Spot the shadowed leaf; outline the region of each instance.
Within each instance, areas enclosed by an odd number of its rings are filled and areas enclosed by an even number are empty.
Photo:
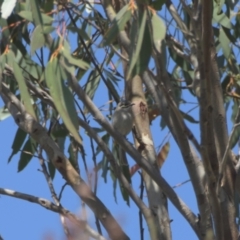
[[[65,85],[63,80],[61,71],[64,71],[55,57],[54,59],[49,62],[46,68],[45,73],[46,81],[48,88],[49,86],[50,93],[54,101],[54,103],[59,113],[62,118],[64,123],[69,131],[73,136],[78,143],[82,144],[78,131],[78,118],[75,107],[74,103],[74,99],[72,94],[69,89]]]

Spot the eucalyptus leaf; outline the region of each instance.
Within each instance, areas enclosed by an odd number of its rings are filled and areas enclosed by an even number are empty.
[[[54,58],[52,59],[51,59],[47,66],[45,70],[45,77],[48,88],[49,86],[50,93],[54,101],[54,103],[59,113],[62,118],[64,123],[69,131],[73,136],[78,143],[82,145],[82,141],[79,135],[78,130],[78,118],[75,107],[74,100],[73,96],[69,89],[69,88],[66,87],[64,83],[64,79],[62,79],[62,71],[64,71],[58,60],[59,59]]]
[[[30,136],[29,138],[26,142],[23,148],[21,153],[20,158],[18,165],[18,172],[22,171],[29,163],[33,156],[36,150],[37,144]]]

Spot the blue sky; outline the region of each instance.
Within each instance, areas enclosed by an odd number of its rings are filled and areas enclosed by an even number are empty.
[[[64,232],[58,214],[52,212],[45,209],[38,205],[22,200],[2,195],[0,195],[0,235],[5,239],[46,240],[48,236],[58,240],[65,239]],[[0,149],[1,157],[0,180],[0,187],[17,191],[48,199],[52,201],[50,192],[43,174],[39,171],[40,165],[37,158],[33,158],[29,164],[22,172],[18,173],[17,169],[20,153],[14,156],[9,164],[7,162],[12,150],[11,147],[17,127],[11,116],[5,120],[0,122]],[[113,196],[113,188],[111,179],[109,175],[106,184],[99,171],[98,196],[110,210],[115,218],[117,219],[126,233],[134,240],[140,239],[138,210],[132,201],[129,208],[124,201],[118,187],[117,194],[117,204]],[[182,157],[173,137],[170,137],[170,152],[162,168],[162,175],[172,187],[189,179]],[[184,240],[188,239],[195,240],[197,238],[185,220],[169,201],[169,212],[171,221],[173,240]],[[69,210],[81,217],[83,214],[81,202],[77,195],[72,191],[70,187],[66,187],[63,194],[62,205]],[[189,182],[175,189],[176,192],[196,215],[198,213],[196,202],[191,183]],[[156,148],[161,144],[168,132],[167,127],[162,131],[160,127],[160,118],[158,117],[151,126],[154,142]],[[105,86],[101,83],[97,96],[93,99],[98,107],[103,106],[108,101]],[[87,155],[89,169],[93,169],[93,164],[90,153],[89,141],[84,135],[84,131],[81,129],[81,135],[84,140],[84,145]],[[65,182],[58,172],[53,181],[56,192],[59,193],[62,186]],[[139,194],[139,174],[136,173],[132,178],[134,188]],[[199,141],[199,125],[187,123]],[[87,209],[87,218],[90,225],[95,229],[95,221],[91,211]],[[183,98],[195,103],[197,102],[187,90],[183,90]],[[196,105],[182,105],[180,109],[186,112]],[[87,181],[81,158],[79,157],[80,166],[82,170],[83,178]],[[198,120],[198,107],[191,114],[194,118]],[[96,52],[100,58],[104,56],[104,51],[99,49]],[[149,239],[148,231],[145,224],[145,240]],[[124,92],[121,84],[118,90],[120,95]],[[91,120],[92,127],[97,125]],[[0,107],[4,106],[0,98]],[[98,161],[101,161],[101,155],[98,155]],[[130,159],[130,166],[135,163]],[[127,138],[132,141],[131,134]],[[74,50],[74,43],[70,45]],[[146,192],[144,200],[146,203]]]
[[[55,239],[64,239],[64,235],[58,214],[49,211],[35,204],[11,197],[1,195],[0,200],[0,233],[4,239],[44,239],[49,234]],[[36,196],[45,198],[51,201],[51,195],[43,174],[39,171],[40,167],[39,162],[37,158],[33,158],[27,167],[22,172],[17,173],[19,154],[15,155],[8,165],[7,160],[11,153],[11,145],[17,129],[16,125],[11,116],[7,119],[0,122],[0,131],[1,135],[0,140],[1,164],[0,173],[0,187],[18,191]],[[139,227],[138,210],[134,205],[132,201],[129,208],[123,200],[121,194],[117,191],[117,204],[114,199],[112,183],[109,174],[106,183],[104,181],[99,172],[98,196],[121,224],[123,228],[132,239],[139,239]],[[189,179],[178,148],[175,143],[172,137],[170,139],[170,152],[168,157],[162,168],[162,174],[172,187],[173,186]],[[183,240],[186,239],[197,239],[195,235],[186,222],[169,202],[169,210],[172,229],[173,239]],[[77,215],[81,216],[81,202],[74,192],[68,187],[65,188],[62,200],[62,205]],[[196,214],[198,213],[194,195],[192,190],[191,183],[187,183],[182,186],[175,189],[178,194]],[[162,141],[168,132],[167,129],[160,131],[159,122],[159,118],[154,121],[153,126],[151,126],[156,148]],[[54,179],[55,192],[59,193],[64,181],[58,172]],[[135,174],[133,178],[133,185],[139,194],[139,174]],[[90,211],[87,211],[89,223],[92,227],[95,227],[94,218]],[[145,239],[148,239],[147,227],[145,225]],[[86,141],[85,147],[87,154],[89,146]],[[89,165],[89,169],[93,168],[92,160]],[[131,134],[128,137],[131,142]],[[131,166],[134,161],[130,161]],[[80,172],[84,174],[84,169]],[[196,134],[197,132],[197,124],[196,126]],[[144,199],[146,200],[146,194]]]

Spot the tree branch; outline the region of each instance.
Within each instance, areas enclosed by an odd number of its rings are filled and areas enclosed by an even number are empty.
[[[36,197],[32,195],[26,194],[19,192],[7,189],[0,188],[0,194],[6,195],[12,197],[28,201],[32,203],[35,203],[47,209],[48,210],[58,213],[69,219],[72,223],[76,225],[81,229],[86,230],[89,235],[95,239],[100,240],[107,240],[102,236],[100,235],[94,230],[84,221],[81,220],[75,215],[60,205],[56,205],[53,203],[43,198]]]
[[[130,239],[123,231],[120,226],[106,207],[100,200],[91,190],[89,187],[79,175],[73,167],[69,161],[61,151],[57,145],[49,136],[45,128],[44,128],[30,115],[26,111],[24,107],[14,94],[11,93],[4,83],[2,83],[2,90],[0,94],[5,104],[9,110],[15,121],[21,129],[30,134],[32,138],[36,140],[46,152],[49,158],[58,171],[59,171],[73,189],[77,194],[90,208],[96,215],[100,220],[103,225],[112,239]]]
[[[164,192],[176,208],[179,210],[189,223],[197,235],[199,236],[199,231],[197,223],[197,217],[188,207],[177,195],[173,190],[169,184],[164,180],[156,169],[142,157],[139,153],[123,136],[116,132],[109,122],[105,118],[99,110],[88,96],[79,85],[77,79],[73,75],[68,79],[71,87],[76,93],[79,98],[85,105],[99,124],[117,141],[120,145],[137,163],[141,167],[149,174]]]

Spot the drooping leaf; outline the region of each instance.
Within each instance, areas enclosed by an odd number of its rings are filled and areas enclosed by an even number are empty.
[[[235,124],[240,122],[240,119],[236,119],[240,117],[237,115],[239,110],[239,101],[235,100],[237,101],[234,101],[234,103],[232,107],[232,112],[231,121]],[[230,144],[232,150],[239,140],[240,132],[240,127],[237,127],[234,132],[232,136]]]
[[[64,124],[57,124],[56,127],[55,126],[51,133],[54,138],[66,138],[68,134],[68,131]]]
[[[107,133],[105,134],[101,137],[104,142],[108,147],[109,145],[110,135]],[[101,152],[101,148],[98,146],[97,145],[96,151],[96,155],[100,153]]]
[[[161,130],[162,130],[167,126],[165,121],[161,116],[160,124]]]
[[[117,189],[117,184],[118,182],[116,177],[113,172],[112,170],[110,173],[110,175],[112,179],[113,185],[113,194],[115,202],[117,203],[117,193],[116,195]]]
[[[39,24],[34,30],[32,35],[31,44],[31,55],[33,55],[37,49],[38,49],[44,46],[45,42],[45,38],[42,31],[43,31],[41,26]]]
[[[128,4],[125,6],[119,11],[114,20],[112,23],[111,27],[109,29],[106,33],[104,37],[104,39],[100,45],[104,47],[105,46],[109,45],[116,37],[118,33],[119,32],[124,29],[124,28],[126,24],[129,20],[131,17],[131,11]]]
[[[30,136],[29,138],[26,142],[23,148],[21,153],[20,158],[18,165],[18,172],[22,171],[29,163],[33,156],[36,150],[37,144]]]
[[[31,0],[30,2],[31,6],[33,21],[35,25],[36,26],[41,25],[41,26],[43,25],[43,21],[42,16],[40,10],[39,2],[36,0]]]
[[[199,123],[199,121],[195,120],[192,116],[188,114],[183,112],[184,111],[180,111],[183,117],[183,118],[192,123]]]
[[[27,134],[27,133],[20,128],[18,128],[17,132],[16,132],[14,140],[12,146],[12,152],[8,160],[8,164],[9,163],[14,155],[20,151],[20,149],[22,146],[26,138]]]
[[[69,158],[68,158],[74,168],[75,168],[76,164],[78,160],[77,156],[77,152],[78,151],[74,150],[74,147],[76,150],[76,147],[74,146],[72,141],[71,141],[68,148]]]
[[[106,157],[107,156],[103,155],[103,158],[101,162],[102,162],[101,166],[102,168],[102,172],[101,176],[103,177],[105,184],[107,181],[107,173],[109,169],[109,162]]]
[[[54,27],[49,25],[50,26],[43,26],[42,31],[43,34],[49,34],[55,30],[55,28]]]
[[[89,67],[89,64],[80,59],[77,59],[72,56],[70,52],[70,49],[66,47],[64,47],[61,52],[66,59],[67,59],[69,63],[82,69],[86,69],[85,70],[89,69],[90,65]]]
[[[55,176],[56,170],[56,169],[52,162],[50,161],[48,161],[48,171],[51,178],[53,180]]]
[[[69,131],[73,136],[78,143],[82,145],[82,142],[78,132],[78,118],[75,107],[74,103],[74,99],[73,96],[68,87],[66,87],[62,78],[62,71],[64,71],[56,58],[53,58],[55,59],[50,60],[45,70],[45,77],[48,88],[49,86],[50,93],[54,101],[54,103],[59,113],[62,118],[64,123]]]
[[[87,41],[91,40],[89,36],[82,28],[78,28],[74,26],[68,26],[67,29],[75,33],[76,31],[82,38],[83,36],[84,40],[88,40]]]
[[[27,112],[33,117],[36,119],[37,119],[35,113],[32,103],[32,100],[27,88],[25,80],[22,74],[22,72],[18,64],[13,60],[12,62],[13,72],[16,79],[18,83],[21,97],[21,101],[22,100]]]
[[[96,91],[99,85],[100,81],[100,76],[97,70],[92,70],[90,74],[86,85],[84,89],[84,90],[91,99],[93,98]],[[88,109],[84,107],[84,113],[87,113],[88,111]]]
[[[240,127],[238,126],[235,130],[232,136],[230,144],[232,150],[234,148],[239,141],[240,131]]]
[[[147,68],[150,58],[152,52],[151,39],[149,29],[147,25],[146,26],[147,16],[147,10],[145,9],[142,14],[140,12],[138,19],[134,20],[131,31],[131,45],[132,51],[130,57],[130,61],[129,68],[127,76],[127,78],[134,76],[143,72]],[[140,29],[138,30],[136,32],[136,29]]]
[[[34,20],[33,13],[30,11],[24,11],[26,10],[19,12],[18,15],[27,20],[31,22],[35,21]],[[42,23],[45,25],[48,25],[52,23],[53,22],[53,18],[52,18],[45,14],[41,13],[40,14],[42,19]],[[37,26],[39,26],[38,24]]]
[[[231,51],[230,42],[230,41],[225,32],[222,28],[220,28],[219,33],[219,41],[221,45],[223,52],[224,55],[227,61],[229,59]]]
[[[42,8],[43,8],[45,13],[47,13],[51,11],[52,11],[52,10],[54,6],[54,0],[46,0],[48,1],[43,1],[43,5]]]
[[[157,0],[155,1],[151,1],[151,2],[150,6],[154,8],[154,9],[158,11],[161,10],[163,5],[165,4],[166,0]]]
[[[216,23],[220,24],[225,27],[230,29],[232,28],[232,24],[231,21],[226,15],[223,11],[219,12],[219,5],[214,1],[213,0],[214,5],[213,16],[213,22]]]
[[[160,53],[161,51],[162,40],[165,38],[166,32],[166,27],[164,23],[160,17],[156,14],[153,14],[151,20],[153,36],[153,42],[156,48]]]
[[[192,69],[190,63],[184,59],[184,58],[179,55],[174,51],[170,48],[169,49],[169,53],[172,59],[176,62],[178,66],[180,66],[183,70],[188,71]]]

